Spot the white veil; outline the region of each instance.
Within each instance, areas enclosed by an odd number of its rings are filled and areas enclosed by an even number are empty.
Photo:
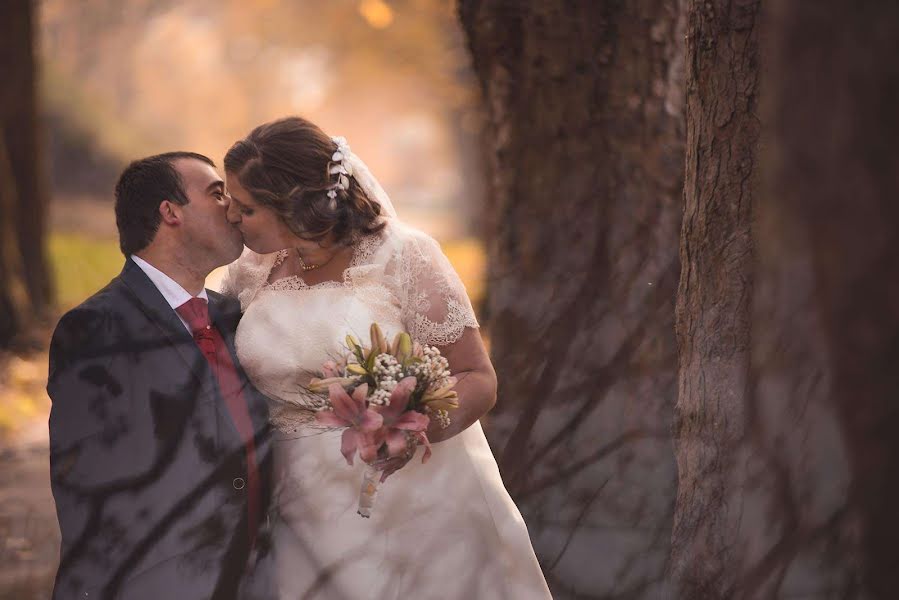
[[[379,204],[383,215],[392,221],[391,229],[393,256],[385,262],[382,276],[396,296],[405,323],[413,339],[423,344],[445,346],[456,342],[462,335],[466,327],[479,328],[475,314],[463,283],[437,241],[426,234],[407,225],[400,220],[390,198],[362,160],[351,151],[344,137],[333,137],[338,149],[332,156],[331,174],[338,174],[338,181],[334,186],[349,189],[349,177],[355,178],[370,200]]]
[[[333,159],[341,162],[347,174],[353,177],[371,200],[379,204],[384,215],[393,219],[397,219],[397,214],[395,208],[387,194],[364,162],[352,152],[345,138],[340,136],[336,136],[331,138],[337,145],[338,149]]]

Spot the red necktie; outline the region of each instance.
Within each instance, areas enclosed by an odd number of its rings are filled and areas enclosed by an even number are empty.
[[[254,544],[258,528],[260,499],[260,487],[258,467],[255,456],[254,429],[239,376],[229,351],[218,329],[211,325],[209,315],[207,302],[201,298],[194,297],[177,308],[176,312],[187,322],[193,334],[194,339],[210,366],[215,377],[225,404],[245,446],[247,471],[246,487],[250,545]]]

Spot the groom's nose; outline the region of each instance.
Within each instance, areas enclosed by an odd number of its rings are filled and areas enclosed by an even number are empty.
[[[226,217],[229,222],[233,224],[237,224],[241,222],[240,212],[238,208],[237,210],[236,203],[229,200],[227,206],[226,213]]]

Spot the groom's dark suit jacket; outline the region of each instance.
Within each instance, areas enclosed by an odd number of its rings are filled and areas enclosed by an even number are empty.
[[[144,272],[129,258],[121,274],[106,287],[60,319],[51,343],[48,391],[53,403],[50,418],[51,480],[62,538],[61,557],[53,596],[54,600],[103,598],[133,600],[220,599],[250,597],[250,587],[266,587],[258,578],[267,577],[256,561],[265,548],[264,540],[251,551],[247,531],[245,451],[207,362],[179,318]],[[255,428],[265,511],[269,502],[271,460],[266,399],[248,383],[243,369],[239,369]],[[241,311],[237,301],[209,291],[210,316],[237,361],[232,342]]]

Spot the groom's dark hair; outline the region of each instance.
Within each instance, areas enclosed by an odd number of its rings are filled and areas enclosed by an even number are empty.
[[[209,157],[193,152],[177,151],[155,155],[137,160],[128,165],[122,173],[115,187],[115,212],[121,252],[127,256],[147,247],[153,240],[159,228],[161,220],[159,206],[162,201],[167,200],[183,206],[189,201],[184,189],[182,180],[174,162],[179,159],[196,159],[215,168],[215,164]]]

